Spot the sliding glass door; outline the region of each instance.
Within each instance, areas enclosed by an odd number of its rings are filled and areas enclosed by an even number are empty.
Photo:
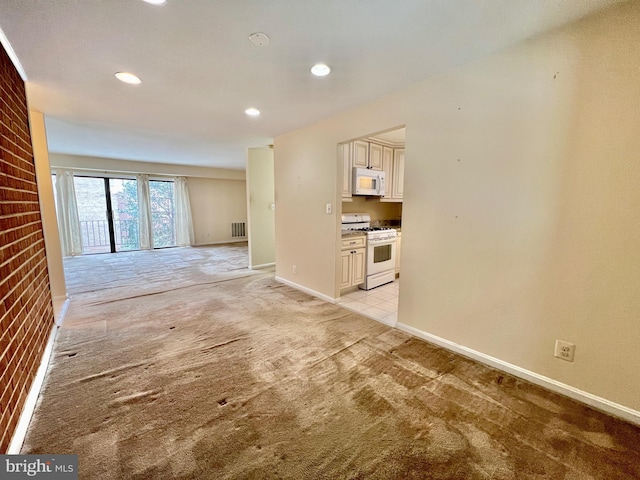
[[[139,221],[137,191],[137,181],[130,179],[119,179],[109,178],[109,186],[113,224],[115,235],[115,251],[123,251],[136,250],[140,249],[139,234]]]
[[[82,254],[104,253],[108,253],[112,251],[111,246],[111,226],[108,213],[105,181],[103,178],[85,177],[75,176],[74,182],[82,242]]]
[[[175,197],[174,182],[170,181],[150,181],[149,184],[152,225],[153,238],[154,248],[160,248],[174,246],[176,245],[175,225]]]
[[[87,254],[140,250],[138,188],[137,181],[133,179],[75,176],[74,181],[82,241],[82,253]],[[154,248],[172,247],[176,245],[175,223],[175,190],[173,181],[150,180],[149,185],[151,228]]]

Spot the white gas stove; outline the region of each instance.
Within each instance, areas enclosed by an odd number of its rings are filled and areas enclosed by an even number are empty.
[[[342,215],[342,231],[361,231],[366,233],[368,239],[388,239],[397,237],[397,232],[394,228],[388,227],[372,227],[371,222],[370,215],[365,213],[351,213]]]
[[[397,232],[394,228],[388,227],[371,227],[371,222],[370,215],[365,213],[351,213],[342,215],[342,231],[361,231],[367,234],[367,259],[365,267],[365,281],[360,287],[361,289],[368,290],[395,280],[395,252]]]

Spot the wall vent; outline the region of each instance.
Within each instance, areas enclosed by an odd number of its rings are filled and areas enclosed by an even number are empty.
[[[232,238],[239,237],[245,237],[246,235],[246,223],[244,222],[234,222],[232,223],[231,224],[231,232]]]

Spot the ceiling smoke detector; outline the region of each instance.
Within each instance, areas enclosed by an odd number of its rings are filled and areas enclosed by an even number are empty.
[[[257,33],[253,33],[249,36],[249,40],[255,45],[260,47],[265,46],[269,44],[269,38],[265,33],[259,32],[255,32]]]

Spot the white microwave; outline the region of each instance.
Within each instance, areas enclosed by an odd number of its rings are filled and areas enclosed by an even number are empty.
[[[357,167],[353,167],[352,184],[353,182],[352,195],[383,196],[385,195],[385,173],[386,172]]]

